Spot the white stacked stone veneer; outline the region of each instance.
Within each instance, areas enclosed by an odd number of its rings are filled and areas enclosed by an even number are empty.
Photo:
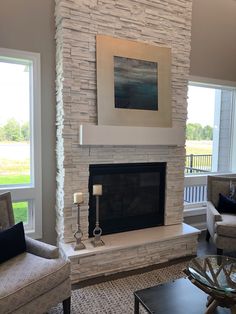
[[[79,132],[80,124],[97,124],[96,83],[96,34],[110,35],[115,37],[143,42],[153,45],[170,47],[172,51],[171,81],[172,89],[172,114],[173,126],[185,126],[186,116],[186,106],[190,49],[192,0],[68,0],[56,0],[56,6],[57,80],[57,200],[56,208],[57,214],[57,231],[59,243],[69,243],[74,241],[73,234],[76,228],[76,207],[72,207],[73,193],[80,191],[85,194],[85,201],[81,208],[81,221],[84,238],[88,239],[88,202],[89,198],[88,189],[89,164],[135,162],[167,162],[166,185],[165,218],[165,226],[182,223],[183,217],[183,199],[185,150],[184,146],[79,146]]]

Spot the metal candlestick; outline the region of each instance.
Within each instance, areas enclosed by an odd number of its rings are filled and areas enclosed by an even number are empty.
[[[74,250],[79,250],[84,249],[86,248],[84,244],[83,242],[82,244],[82,239],[83,233],[80,226],[80,205],[78,202],[77,205],[78,210],[77,217],[77,230],[74,234],[74,238],[76,239],[76,244],[75,242]]]
[[[96,247],[105,245],[101,238],[102,230],[99,225],[99,195],[95,195],[96,197],[96,223],[95,227],[93,231],[94,239],[91,241],[95,248]]]

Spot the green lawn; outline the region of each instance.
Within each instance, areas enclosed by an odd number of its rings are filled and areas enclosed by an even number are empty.
[[[0,178],[0,185],[4,185],[17,184],[29,184],[30,182],[30,175],[1,175]]]
[[[186,144],[186,155],[188,155],[192,154],[197,155],[212,154],[212,142],[210,141],[188,141],[187,139]]]
[[[25,184],[29,184],[30,182],[30,175],[28,174],[17,174],[17,172],[19,173],[23,172],[25,173],[29,172],[29,162],[28,160],[21,162],[23,161],[20,162],[16,160],[10,160],[8,161],[4,159],[0,159],[0,185],[10,185]],[[28,219],[28,203],[29,202],[26,201],[22,202],[14,202],[13,204],[13,208],[15,220],[16,223],[22,221],[26,223],[27,223]]]
[[[28,219],[28,202],[14,202],[13,204],[13,208],[15,221],[16,223],[22,221],[26,223],[27,223]]]

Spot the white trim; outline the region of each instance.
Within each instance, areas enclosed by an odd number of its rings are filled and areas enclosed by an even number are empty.
[[[213,172],[218,170],[218,166],[219,146],[219,141],[220,131],[221,111],[221,98],[222,94],[221,89],[216,89],[215,92],[215,102],[214,119],[213,134],[212,161],[212,170]]]
[[[232,172],[236,172],[236,135],[236,91],[234,90],[232,94],[232,107],[231,124],[232,128],[231,137],[230,142],[231,140],[231,152],[230,165]]]
[[[185,176],[185,181],[184,179],[185,186],[192,186],[199,185],[203,185],[207,184],[207,175],[209,174],[204,174],[194,175],[188,174],[186,175]]]
[[[224,87],[225,89],[230,88],[228,89],[234,88],[236,87],[236,83],[235,81],[231,81],[215,79],[206,77],[194,76],[189,75],[189,83],[192,85],[206,87],[220,88]]]
[[[197,204],[193,204],[196,206],[191,208],[190,207],[188,208],[185,207],[184,212],[184,218],[187,217],[191,217],[195,216],[204,215],[206,214],[206,205],[202,205],[202,206],[201,208],[198,202]]]
[[[31,148],[31,176],[32,182],[28,185],[23,186],[21,185],[1,186],[0,190],[5,191],[7,190],[11,192],[13,201],[24,201],[29,200],[30,207],[34,206],[34,209],[31,208],[29,214],[32,219],[27,229],[32,229],[27,233],[35,238],[42,238],[42,172],[41,149],[41,77],[40,72],[41,68],[40,61],[40,54],[26,51],[0,48],[0,58],[9,62],[30,64],[32,65],[30,74],[32,80],[30,80],[32,85],[30,97],[30,132],[31,140],[30,138]]]
[[[35,236],[41,239],[42,235],[42,170],[41,151],[42,153],[41,144],[41,85],[40,66],[41,68],[40,61],[40,54],[36,53],[32,56],[33,66],[33,86],[34,84],[33,91],[34,91],[33,95],[33,102],[34,106],[31,106],[32,109],[31,118],[33,122],[32,135],[31,139],[33,147],[34,147],[32,157],[34,173],[33,177],[35,181],[34,183],[35,191],[35,207],[36,209],[34,213],[35,215],[34,219],[35,223]]]

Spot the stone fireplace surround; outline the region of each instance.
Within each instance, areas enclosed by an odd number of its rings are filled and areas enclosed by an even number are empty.
[[[56,15],[57,71],[57,183],[57,200],[56,209],[57,217],[56,228],[58,236],[58,241],[63,253],[72,260],[72,283],[88,278],[146,266],[166,261],[177,257],[195,254],[198,231],[182,223],[183,218],[184,165],[185,161],[184,132],[180,143],[175,144],[167,138],[165,143],[165,131],[155,128],[155,134],[162,132],[161,140],[154,140],[146,145],[143,140],[140,145],[135,140],[132,145],[133,134],[130,138],[129,145],[120,137],[117,145],[111,145],[117,142],[113,137],[114,132],[112,126],[107,128],[111,130],[111,138],[109,144],[104,143],[102,139],[92,144],[81,143],[81,125],[87,128],[96,126],[97,122],[96,87],[96,34],[101,34],[163,46],[171,47],[172,55],[171,75],[172,97],[172,118],[173,130],[185,127],[186,115],[186,105],[190,48],[192,0],[170,0],[162,1],[124,0],[120,1],[114,0],[56,0]],[[133,163],[139,162],[166,162],[166,178],[164,226],[114,235],[104,235],[105,246],[101,248],[93,248],[88,239],[88,204],[89,200],[88,181],[90,164]],[[87,249],[79,252],[74,252],[71,244],[74,242],[73,234],[76,229],[76,207],[72,205],[73,197],[73,192],[83,191],[85,198],[84,203],[81,207],[81,223]],[[148,128],[139,128],[138,133],[145,133]],[[134,132],[134,128],[130,128],[130,134]],[[88,136],[88,131],[84,137]]]

